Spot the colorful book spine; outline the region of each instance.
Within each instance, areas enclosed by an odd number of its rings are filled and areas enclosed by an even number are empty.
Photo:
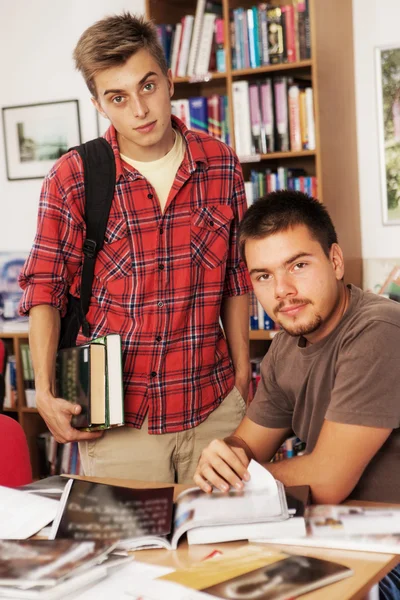
[[[208,120],[207,99],[204,97],[190,97],[189,100],[190,117],[191,127],[192,130],[201,132],[208,133]]]
[[[225,49],[224,44],[224,23],[223,19],[218,17],[215,22],[215,32],[216,54],[216,71],[224,73],[226,70]]]
[[[213,136],[219,139],[222,139],[222,124],[220,119],[221,117],[221,111],[220,106],[223,102],[221,96],[214,94],[212,96],[208,97],[207,101],[208,117],[208,133]]]
[[[301,125],[300,118],[300,90],[298,85],[290,85],[288,91],[289,122],[290,140],[290,150],[294,152],[301,151],[302,147]]]

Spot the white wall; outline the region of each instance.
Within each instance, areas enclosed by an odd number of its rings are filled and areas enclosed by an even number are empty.
[[[79,99],[82,136],[84,141],[97,136],[95,114],[88,91],[79,73],[75,72],[72,57],[73,50],[82,32],[99,18],[126,10],[136,13],[144,13],[144,0],[42,0],[13,0],[1,3],[0,34],[1,45],[0,60],[0,107],[60,100]],[[41,180],[8,181],[5,168],[3,133],[1,126],[0,137],[0,251],[29,250],[34,236]]]
[[[393,259],[400,257],[400,225],[383,225],[382,218],[381,186],[379,162],[379,151],[375,47],[398,43],[400,47],[400,0],[353,0],[354,44],[355,53],[356,97],[360,200],[362,243],[363,258],[377,264],[381,263],[384,259]]]

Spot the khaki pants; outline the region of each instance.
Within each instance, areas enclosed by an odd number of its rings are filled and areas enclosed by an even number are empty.
[[[110,477],[172,483],[191,483],[201,452],[213,439],[226,437],[232,433],[241,421],[246,411],[246,403],[235,386],[218,408],[213,411],[206,420],[194,428],[180,432],[155,435],[148,435],[147,417],[141,429],[126,427],[112,429],[105,432],[103,437],[93,441],[79,443],[80,454],[85,476]]]

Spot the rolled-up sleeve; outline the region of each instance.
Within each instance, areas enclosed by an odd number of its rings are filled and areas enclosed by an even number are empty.
[[[231,226],[229,252],[226,267],[226,273],[223,293],[224,297],[231,296],[237,296],[249,293],[252,289],[251,281],[245,264],[240,255],[238,243],[238,233],[240,221],[243,217],[247,207],[242,170],[238,159],[236,159],[234,179],[234,187],[232,201],[232,208],[234,216]]]
[[[82,258],[83,230],[84,226],[79,203],[84,192],[83,183],[81,191],[77,185],[79,178],[79,159],[71,153],[60,158],[43,182],[40,199],[36,233],[33,245],[19,278],[19,284],[23,291],[19,309],[20,315],[27,315],[32,307],[39,305],[49,305],[59,310],[62,316],[66,313],[67,293],[80,267]]]

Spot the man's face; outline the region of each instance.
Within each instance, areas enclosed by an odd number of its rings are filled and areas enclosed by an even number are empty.
[[[336,244],[332,245],[328,259],[319,242],[312,238],[307,227],[302,224],[284,231],[271,235],[263,239],[246,241],[245,256],[256,296],[269,316],[292,336],[303,335],[313,344],[323,338],[334,328],[341,317],[339,310],[340,287],[339,282],[344,275],[343,257],[340,247]]]
[[[98,73],[94,78],[97,94],[97,99],[91,99],[101,114],[109,119],[116,129],[121,153],[126,155],[133,159],[146,162],[158,159],[165,155],[171,147],[172,136],[170,99],[173,93],[173,84],[170,71],[167,78],[162,72],[157,62],[147,50],[142,49],[135,54],[123,65],[110,68]]]

